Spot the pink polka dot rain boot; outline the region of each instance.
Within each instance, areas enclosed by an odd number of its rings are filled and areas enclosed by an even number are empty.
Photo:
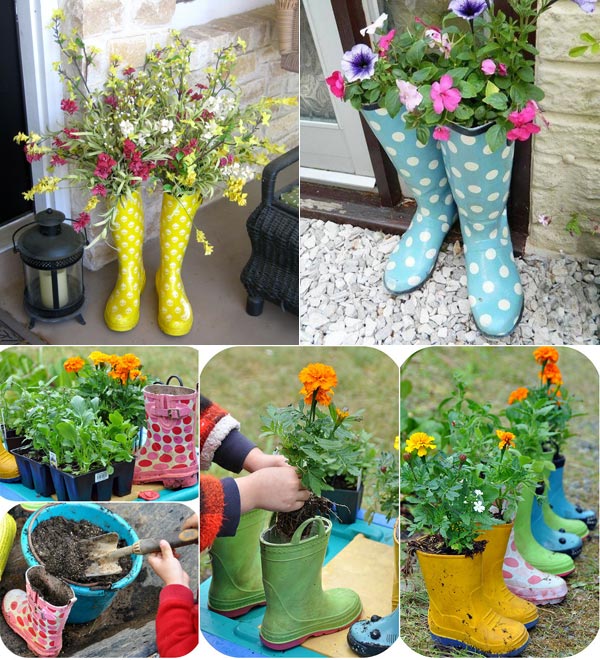
[[[155,384],[147,386],[143,389],[144,394],[147,422],[147,440],[137,453],[133,480],[134,484],[162,482],[165,488],[176,489],[193,486],[198,480],[198,459],[196,449],[196,415],[197,393],[195,389],[183,387],[179,378],[179,386],[168,385],[172,375],[165,384]]]
[[[26,590],[12,589],[5,594],[2,605],[2,612],[9,627],[26,641],[29,650],[39,657],[57,657],[62,649],[62,633],[69,614],[76,598],[70,586],[61,580],[49,574],[43,566],[37,565],[29,568],[25,574]]]
[[[502,571],[505,584],[512,593],[537,605],[543,605],[556,604],[562,602],[566,596],[568,589],[566,582],[562,577],[540,571],[527,562],[519,553],[514,538],[515,533],[511,532],[504,559]]]

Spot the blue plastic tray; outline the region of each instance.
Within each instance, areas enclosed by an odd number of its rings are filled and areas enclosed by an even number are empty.
[[[230,619],[209,610],[207,606],[210,578],[202,583],[200,589],[200,619],[201,631],[208,642],[220,652],[231,657],[324,657],[323,655],[300,646],[284,651],[275,651],[267,648],[260,641],[258,630],[264,615],[265,607],[258,607],[236,619]],[[364,511],[360,510],[357,521],[351,524],[343,525],[334,521],[325,559],[325,564],[334,557],[358,534],[362,534],[369,539],[389,545],[393,545],[393,532],[394,520],[388,521],[380,514],[375,514],[373,521],[369,524],[363,520]]]

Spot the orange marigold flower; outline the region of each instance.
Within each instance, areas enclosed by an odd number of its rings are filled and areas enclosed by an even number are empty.
[[[496,434],[500,441],[498,445],[499,449],[503,450],[515,446],[514,440],[516,436],[512,433],[508,431],[497,429]]]
[[[435,449],[436,445],[434,443],[434,437],[430,436],[423,432],[415,432],[408,439],[405,446],[405,450],[410,453],[416,451],[418,456],[425,456],[428,449]]]
[[[141,371],[138,369],[132,369],[129,373],[129,377],[131,380],[140,379],[141,375]]]
[[[561,372],[559,368],[556,364],[552,362],[548,362],[540,373],[540,378],[542,381],[546,381],[555,385],[559,385],[563,384],[562,376]]]
[[[87,357],[93,362],[94,366],[101,364],[110,364],[110,356],[100,351],[94,351]]]
[[[549,362],[556,363],[559,359],[559,355],[557,350],[553,347],[548,346],[544,346],[537,349],[533,352],[534,357],[536,361],[540,364],[544,364],[545,362]]]
[[[66,372],[71,372],[76,373],[80,371],[85,365],[85,360],[78,356],[69,358],[64,362],[63,366]]]
[[[349,411],[346,409],[341,409],[336,407],[336,411],[337,419],[340,422],[347,418],[349,415]]]
[[[529,392],[528,388],[524,387],[520,387],[510,393],[508,400],[509,405],[517,401],[521,401],[527,398]]]
[[[319,363],[312,363],[303,368],[297,376],[303,385],[300,393],[304,398],[305,403],[311,404],[313,399],[313,393],[316,393],[316,401],[322,405],[329,405],[333,394],[333,389],[337,384],[337,376],[335,370],[330,366]]]

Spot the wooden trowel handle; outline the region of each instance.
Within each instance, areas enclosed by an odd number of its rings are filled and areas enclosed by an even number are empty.
[[[139,540],[130,547],[130,553],[135,554],[144,555],[155,552],[160,552],[160,538],[150,538]],[[175,537],[166,539],[172,548],[176,548],[197,543],[198,543],[198,529],[186,529],[181,532]]]

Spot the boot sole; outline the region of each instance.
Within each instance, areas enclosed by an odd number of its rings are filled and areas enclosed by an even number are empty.
[[[381,653],[389,648],[389,646],[376,646],[362,643],[349,636],[347,640],[350,647],[352,651],[361,657],[371,657],[377,655]]]
[[[461,649],[465,649],[469,651],[482,654],[486,657],[512,657],[519,656],[525,650],[529,643],[529,638],[522,646],[507,653],[500,653],[496,654],[484,651],[481,649],[476,648],[458,640],[438,636],[433,633],[430,633],[432,638],[435,643],[443,647],[449,647]]]
[[[233,610],[220,610],[215,608],[208,604],[208,609],[220,615],[224,616],[228,618],[236,618],[245,614],[255,608],[260,607],[266,605],[266,600],[246,606]]]
[[[362,614],[362,610],[351,622],[342,626],[322,631],[317,631],[288,642],[282,643],[275,643],[265,640],[261,633],[260,635],[260,639],[263,644],[269,648],[275,650],[287,650],[302,644],[303,642],[312,637],[317,637],[337,632],[346,629],[358,620]]]

